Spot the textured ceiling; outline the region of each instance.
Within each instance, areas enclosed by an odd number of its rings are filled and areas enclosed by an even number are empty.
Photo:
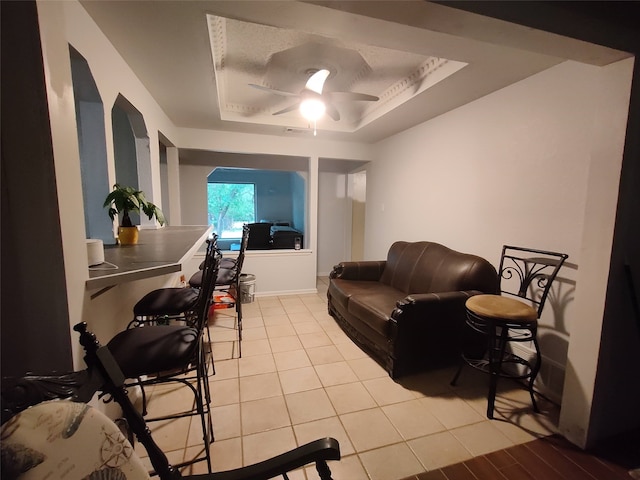
[[[341,120],[323,119],[318,125],[318,137],[336,140],[374,142],[460,106],[537,73],[569,58],[601,66],[626,56],[620,52],[429,2],[400,0],[304,2],[296,1],[84,1],[80,2],[177,127],[285,135],[307,133],[309,127],[296,111],[274,117],[272,113],[289,105],[287,99],[247,86],[252,83],[298,94],[313,69],[326,68],[332,71],[325,89],[360,92],[380,96],[379,102],[344,102],[339,105]]]

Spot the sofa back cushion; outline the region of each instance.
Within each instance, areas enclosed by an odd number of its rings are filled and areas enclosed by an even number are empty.
[[[495,268],[486,260],[480,257],[455,251],[437,243],[424,241],[418,242],[397,241],[391,246],[388,253],[386,265],[382,275],[380,281],[407,294],[424,293],[434,293],[454,291],[479,290],[486,293],[497,293],[498,285],[498,278]]]

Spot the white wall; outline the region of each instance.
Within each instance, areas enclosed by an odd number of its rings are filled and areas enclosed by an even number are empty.
[[[126,97],[142,114],[149,132],[152,163],[150,167],[152,189],[148,197],[161,204],[160,191],[158,129],[169,137],[174,135],[174,127],[145,88],[78,2],[39,2],[37,6],[40,26],[56,169],[56,180],[60,210],[60,224],[62,236],[70,327],[81,321],[87,321],[104,344],[130,320],[134,296],[155,287],[174,283],[173,277],[163,277],[150,281],[133,282],[128,289],[116,288],[95,299],[84,288],[88,277],[82,203],[82,191],[69,53],[70,44],[86,59],[93,75],[104,106],[107,156],[111,185],[115,178],[111,125],[111,108],[119,93]],[[77,341],[77,334],[70,331],[76,368],[83,366],[82,353]]]
[[[540,340],[545,359],[539,388],[559,400],[561,396],[572,324],[585,322],[576,312],[588,313],[589,303],[577,306],[576,278],[583,280],[596,273],[603,283],[596,288],[599,302],[603,302],[607,271],[583,267],[584,244],[590,244],[589,261],[607,269],[624,137],[628,99],[632,60],[626,60],[608,75],[606,84],[602,84],[603,69],[572,62],[566,62],[381,142],[376,147],[377,155],[367,171],[367,201],[365,258],[384,259],[389,245],[397,239],[435,241],[455,249],[483,256],[497,266],[502,244],[511,244],[569,253],[569,264],[563,268],[541,321]],[[599,236],[609,241],[590,242],[586,219],[602,230]],[[608,121],[597,121],[603,105],[608,105]],[[598,328],[586,335],[596,343],[600,333]],[[601,322],[601,309],[589,312]],[[594,155],[600,160],[594,164]]]
[[[318,217],[318,264],[317,268],[319,276],[327,276],[331,271],[333,266],[344,260],[350,260],[351,218],[351,200],[348,195],[348,175],[343,173],[325,172],[319,172]]]

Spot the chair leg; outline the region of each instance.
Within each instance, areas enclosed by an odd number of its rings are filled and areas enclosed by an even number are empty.
[[[535,363],[532,367],[530,374],[529,385],[529,392],[531,397],[533,408],[536,413],[540,412],[536,401],[534,397],[534,383],[537,376],[539,372],[541,367],[542,359],[537,338],[536,332],[533,332],[533,342],[535,349],[536,359]]]
[[[494,418],[495,399],[498,381],[502,370],[502,363],[506,346],[508,333],[508,329],[502,328],[499,338],[494,325],[489,332],[489,353],[490,385],[488,397],[487,414],[487,418],[492,419]],[[498,340],[498,344],[496,347],[496,340]]]
[[[242,356],[242,303],[241,294],[238,288],[236,291],[236,299],[237,297],[236,304],[237,322],[238,334],[238,344],[239,358],[243,357]]]
[[[197,400],[200,404],[198,406],[201,419],[201,423],[203,434],[203,438],[208,472],[211,473],[212,469],[210,449],[210,445],[214,440],[214,434],[211,415],[210,394],[207,367],[206,353],[203,345],[202,358],[198,366],[198,374],[197,378],[198,388],[198,396]]]
[[[456,386],[458,380],[460,376],[465,363],[463,359],[459,362],[459,366],[456,372],[456,373],[450,383],[451,386]]]
[[[147,398],[146,393],[141,377],[138,377],[137,379],[139,386],[141,390],[142,404],[142,415],[143,417],[147,415]]]

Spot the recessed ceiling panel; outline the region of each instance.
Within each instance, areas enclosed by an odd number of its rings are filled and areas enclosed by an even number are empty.
[[[326,117],[318,122],[318,128],[331,131],[352,132],[378,118],[461,69],[466,63],[336,39],[294,30],[236,20],[207,14],[214,72],[216,77],[218,101],[222,120],[303,128],[308,126],[296,108],[283,114],[273,115],[279,111],[294,106],[298,99],[250,87],[253,84],[284,92],[299,94],[312,74],[321,69],[327,69],[330,73],[324,85],[324,92],[355,92],[380,97],[377,102],[347,100],[334,102],[340,114],[339,122]]]

